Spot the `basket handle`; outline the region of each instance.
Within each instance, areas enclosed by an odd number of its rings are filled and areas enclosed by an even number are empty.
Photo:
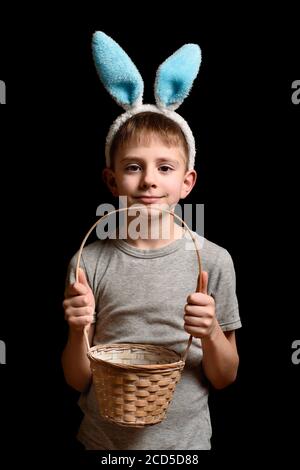
[[[202,271],[200,253],[196,240],[192,232],[185,222],[177,215],[170,211],[169,210],[160,208],[154,206],[150,208],[171,214],[175,218],[182,222],[188,231],[194,243],[196,250],[199,271],[198,276],[196,292],[202,292],[202,277],[201,275]],[[80,246],[78,254],[75,273],[76,279],[78,283],[80,262],[83,249],[87,240],[91,233],[100,222],[112,214],[118,212],[129,211],[130,207],[118,209],[109,212],[101,217],[94,223],[85,236]],[[188,352],[192,342],[192,335],[190,335],[187,346],[182,356],[182,360],[185,362]],[[84,335],[87,349],[89,352],[90,347],[87,329],[85,326],[84,331]],[[146,206],[133,206],[134,209],[141,209]]]

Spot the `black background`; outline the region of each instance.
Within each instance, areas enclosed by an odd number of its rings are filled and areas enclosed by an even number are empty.
[[[299,107],[291,103],[291,83],[300,77],[298,37],[295,11],[278,11],[220,10],[207,14],[202,11],[155,12],[154,4],[135,10],[136,20],[131,17],[133,6],[130,2],[120,12],[74,6],[64,13],[60,8],[27,9],[5,13],[1,33],[0,77],[7,85],[7,106],[1,108],[2,311],[0,322],[0,337],[7,345],[7,364],[0,366],[1,390],[1,445],[9,451],[9,458],[31,461],[44,450],[43,458],[57,460],[74,456],[77,448],[75,435],[81,416],[76,404],[77,394],[65,386],[59,359],[68,333],[61,308],[67,263],[96,217],[96,209],[99,204],[112,201],[101,180],[101,173],[104,163],[104,141],[109,125],[121,111],[102,87],[93,64],[90,43],[94,30],[102,30],[115,39],[135,62],[145,81],[144,102],[153,102],[153,83],[158,65],[185,42],[196,42],[202,47],[203,60],[199,75],[189,96],[178,111],[189,123],[196,137],[198,183],[186,203],[205,203],[205,237],[227,248],[234,260],[237,276],[237,290],[243,327],[237,334],[241,363],[237,382],[224,391],[212,393],[210,401],[213,427],[213,450],[221,455],[241,449],[252,457],[260,450],[269,455],[280,448],[288,457],[296,450],[299,422],[299,366],[291,364],[292,342],[299,338],[298,287],[297,276],[291,272],[297,266],[298,240],[296,229],[298,180],[296,166],[299,155]]]

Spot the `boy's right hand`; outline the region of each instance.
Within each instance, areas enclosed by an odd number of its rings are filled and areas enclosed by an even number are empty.
[[[78,282],[68,285],[65,292],[65,299],[63,303],[63,307],[65,312],[65,318],[68,323],[71,330],[79,332],[79,331],[83,331],[86,326],[89,328],[94,319],[95,305],[95,301],[93,293],[86,279],[85,273],[81,268],[79,269]]]

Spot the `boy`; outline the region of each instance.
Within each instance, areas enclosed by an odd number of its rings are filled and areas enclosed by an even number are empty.
[[[143,217],[147,225],[158,229],[156,237],[142,236],[137,238],[128,231],[127,239],[112,239],[100,240],[84,248],[78,283],[74,281],[75,256],[71,262],[64,304],[65,317],[69,324],[69,338],[62,357],[65,378],[69,385],[82,392],[80,405],[85,415],[77,437],[87,449],[122,450],[126,449],[185,450],[210,448],[211,427],[207,401],[209,383],[216,388],[223,388],[235,380],[239,361],[236,347],[234,330],[240,327],[237,301],[235,293],[235,275],[231,258],[226,250],[206,240],[202,240],[201,258],[203,268],[201,293],[195,293],[198,275],[195,251],[186,249],[186,235],[169,214],[161,216],[152,206],[174,208],[180,199],[184,199],[194,187],[197,175],[192,163],[193,149],[191,136],[177,114],[141,105],[113,125],[106,144],[106,167],[103,171],[104,180],[115,197],[127,196],[127,207],[144,204]],[[141,429],[121,427],[105,420],[99,415],[84,339],[84,327],[88,327],[90,344],[127,343],[145,343],[161,345],[182,353],[186,346],[189,334],[194,336],[182,375],[164,421],[154,426]],[[98,41],[104,41],[107,50],[107,36],[102,33]],[[162,229],[171,228],[167,237],[162,237]]]

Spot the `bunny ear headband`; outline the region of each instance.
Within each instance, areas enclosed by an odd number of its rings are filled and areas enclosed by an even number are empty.
[[[148,111],[163,114],[177,123],[180,127],[186,139],[189,150],[189,169],[193,169],[195,161],[195,143],[193,134],[187,122],[175,111],[188,95],[194,80],[198,73],[201,61],[201,50],[197,44],[186,44],[179,49],[158,67],[154,88],[156,105],[143,104],[143,95],[144,85],[143,80],[138,70],[132,61],[122,48],[111,38],[101,31],[93,34],[92,47],[94,59],[97,71],[104,86],[113,99],[127,111],[122,114],[113,122],[107,135],[105,151],[106,159],[106,165],[110,167],[110,148],[113,138],[121,125],[134,115],[143,112]]]

